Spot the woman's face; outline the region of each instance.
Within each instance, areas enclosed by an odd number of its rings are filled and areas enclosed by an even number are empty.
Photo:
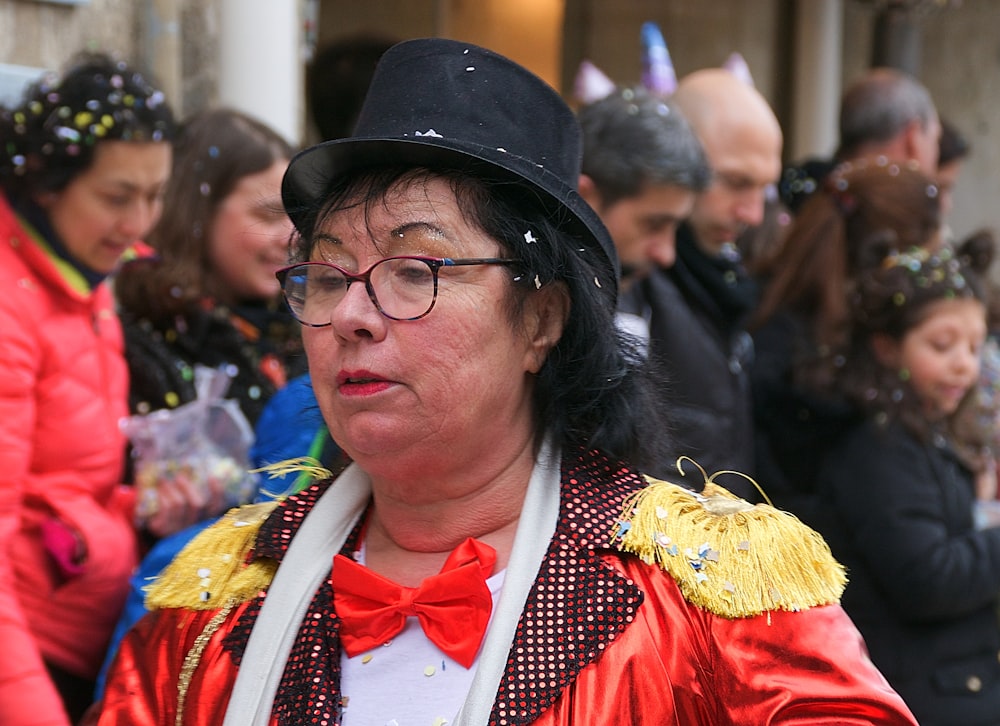
[[[162,208],[162,196],[171,168],[172,150],[169,144],[161,142],[102,141],[96,146],[92,165],[77,176],[62,191],[43,194],[36,201],[46,212],[50,222],[71,255],[80,263],[98,273],[108,274],[113,270],[122,254],[145,235],[158,219]]]
[[[227,302],[273,300],[281,291],[274,272],[287,263],[289,241],[293,226],[282,207],[280,195],[281,180],[288,164],[288,160],[279,160],[265,170],[242,178],[227,197],[219,204],[210,231],[210,258],[218,289],[214,291]]]
[[[302,329],[315,393],[335,441],[372,476],[432,476],[444,466],[470,470],[531,446],[533,438],[531,397],[532,379],[561,333],[565,304],[559,287],[552,285],[530,295],[518,320],[512,323],[508,307],[512,271],[501,265],[442,268],[436,304],[427,316],[413,321],[391,321],[378,311],[361,283],[351,284],[344,298],[330,312],[330,327]],[[402,255],[462,258],[501,257],[498,243],[464,219],[448,182],[432,178],[394,185],[384,199],[368,206],[367,219],[364,204],[333,214],[320,225],[311,259],[335,263],[352,272],[362,272],[384,257]]]

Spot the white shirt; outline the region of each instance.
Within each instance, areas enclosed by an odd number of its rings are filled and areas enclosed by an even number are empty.
[[[451,723],[466,699],[478,662],[478,655],[471,668],[467,669],[442,652],[425,635],[416,616],[409,616],[402,632],[387,643],[353,657],[341,653],[341,691],[345,701],[342,722],[343,726],[444,726]],[[488,577],[486,583],[491,593],[495,613],[506,570]],[[364,564],[364,547],[355,559]]]

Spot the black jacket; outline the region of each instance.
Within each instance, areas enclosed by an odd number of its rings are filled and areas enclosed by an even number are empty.
[[[690,456],[710,474],[723,470],[735,470],[752,475],[754,469],[752,425],[748,371],[753,355],[751,338],[743,329],[744,318],[756,300],[753,286],[737,258],[709,258],[697,248],[690,229],[685,224],[677,233],[678,258],[673,268],[654,271],[650,276],[635,283],[623,297],[619,309],[646,317],[650,328],[650,357],[668,379],[662,403],[673,419],[673,436],[676,454]],[[743,496],[754,497],[754,489],[745,480],[727,476],[718,482]],[[670,459],[652,473],[676,480],[675,459]]]
[[[298,374],[304,366],[297,330],[293,330],[294,322],[286,312],[271,313],[261,306],[241,308],[238,316],[221,307],[205,308],[192,307],[185,316],[166,321],[152,321],[147,318],[137,318],[129,310],[122,313],[126,357],[130,371],[130,410],[142,413],[163,408],[172,408],[196,399],[193,368],[198,365],[216,368],[224,365],[233,377],[226,398],[236,399],[251,425],[255,424],[266,402],[284,380]],[[272,329],[276,326],[282,330],[276,336]]]
[[[873,660],[911,708],[922,726],[975,726],[1000,723],[1000,629],[997,612],[1000,589],[1000,528],[976,530],[973,523],[974,487],[972,476],[940,436],[925,444],[896,424],[886,429],[865,422],[851,430],[825,460],[820,479],[825,521],[819,524],[835,555],[848,569],[849,582],[842,604],[862,632]]]

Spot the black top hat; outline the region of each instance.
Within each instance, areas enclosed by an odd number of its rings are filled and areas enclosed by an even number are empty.
[[[611,239],[601,220],[576,191],[581,165],[582,145],[580,128],[572,111],[549,84],[512,61],[484,48],[451,40],[435,38],[404,41],[390,48],[379,61],[352,137],[325,142],[300,152],[292,161],[284,177],[282,192],[285,209],[300,232],[306,233],[310,215],[337,177],[368,167],[384,165],[410,165],[435,169],[458,169],[482,178],[518,183],[532,190],[559,226],[605,260],[611,282],[617,281],[618,259]]]

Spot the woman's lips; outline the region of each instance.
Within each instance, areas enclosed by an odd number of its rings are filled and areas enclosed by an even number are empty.
[[[110,240],[106,240],[102,243],[104,249],[108,251],[109,254],[113,254],[119,256],[123,255],[134,243],[130,242],[123,243]]]
[[[368,372],[351,372],[338,375],[337,382],[340,393],[350,396],[364,396],[373,395],[388,389],[392,385],[390,381]]]

